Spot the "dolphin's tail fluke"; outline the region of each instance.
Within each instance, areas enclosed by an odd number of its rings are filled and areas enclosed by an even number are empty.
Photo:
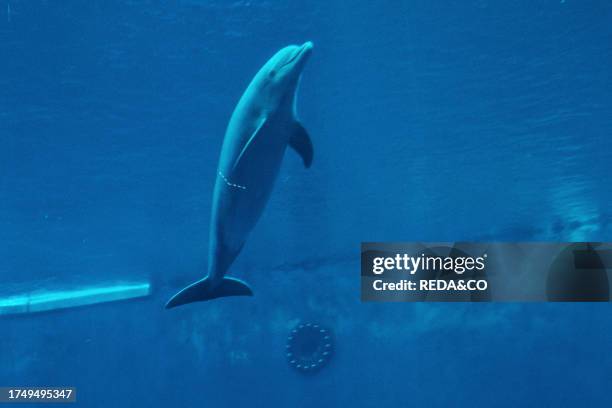
[[[194,302],[211,300],[216,298],[232,296],[252,296],[253,293],[250,287],[243,281],[235,278],[225,277],[219,282],[212,283],[211,279],[207,277],[190,285],[180,291],[171,298],[167,303],[165,307],[167,309]]]

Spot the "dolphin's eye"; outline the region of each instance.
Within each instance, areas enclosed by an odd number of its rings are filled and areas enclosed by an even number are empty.
[[[275,77],[276,73],[276,70],[272,69],[274,70],[270,70],[268,76],[271,78]]]

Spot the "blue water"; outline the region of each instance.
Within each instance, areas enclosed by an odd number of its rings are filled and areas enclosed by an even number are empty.
[[[362,304],[359,300],[359,245],[361,241],[523,240],[546,241],[612,241],[610,163],[612,159],[612,4],[606,1],[326,1],[309,2],[239,1],[0,1],[0,292],[7,293],[127,279],[151,279],[155,291],[144,300],[0,319],[0,386],[76,385],[80,407],[186,406],[226,407],[521,406],[609,406],[608,389],[612,380],[612,316],[608,305],[484,304]],[[311,40],[316,45],[301,82],[297,109],[316,146],[312,169],[304,170],[298,156],[288,151],[270,203],[230,274],[250,282],[256,297],[218,300],[165,311],[162,306],[172,293],[205,273],[212,188],[224,130],[235,104],[256,71],[279,47]],[[289,329],[308,318],[334,328],[337,354],[317,376],[305,377],[288,368],[283,351]]]

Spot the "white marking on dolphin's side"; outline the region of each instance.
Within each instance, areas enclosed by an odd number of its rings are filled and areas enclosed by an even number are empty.
[[[309,136],[296,117],[296,93],[304,67],[314,47],[310,41],[300,46],[292,45],[279,50],[257,73],[248,86],[234,110],[227,127],[220,156],[212,202],[212,214],[210,228],[208,274],[202,279],[186,287],[168,301],[166,309],[189,303],[229,296],[248,296],[253,294],[250,288],[244,281],[224,276],[238,255],[265,208],[278,174],[287,145],[300,155],[305,166],[310,168],[313,158],[313,147]]]
[[[246,190],[246,188],[247,187],[232,183],[225,177],[221,171],[219,171],[218,174],[224,181],[228,186],[237,188],[241,189]]]

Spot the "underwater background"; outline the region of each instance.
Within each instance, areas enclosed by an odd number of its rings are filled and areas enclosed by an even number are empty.
[[[605,1],[421,1],[76,1],[0,0],[0,294],[148,279],[154,289],[148,298],[58,311],[0,318],[0,386],[77,386],[78,406],[332,407],[427,406],[608,406],[612,371],[612,314],[608,304],[366,304],[359,301],[359,253],[361,241],[611,241],[612,160],[612,3]],[[280,47],[309,40],[316,44],[301,81],[297,105],[300,118],[313,139],[315,154],[312,169],[305,170],[298,156],[288,150],[268,207],[229,274],[247,280],[256,292],[253,298],[226,298],[165,311],[163,305],[174,292],[205,274],[212,192],[218,157],[228,119],[244,89],[262,64]],[[319,322],[334,330],[335,355],[317,375],[305,376],[288,367],[284,346],[291,328],[303,321]]]

